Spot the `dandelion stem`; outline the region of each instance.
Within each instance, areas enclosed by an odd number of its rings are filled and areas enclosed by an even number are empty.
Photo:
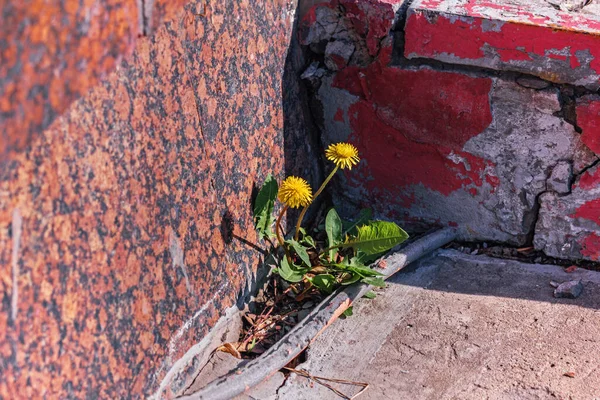
[[[286,248],[284,240],[281,234],[283,230],[281,226],[281,221],[283,216],[290,206],[286,205],[282,208],[282,209],[276,221],[275,230],[277,239],[281,247],[283,248],[286,255],[287,259],[290,264],[292,263],[290,254],[289,253],[287,248]]]
[[[314,195],[312,201],[314,202],[315,200],[322,192],[326,186],[333,177],[339,168],[337,165],[335,167],[329,175],[324,181],[318,190]],[[298,241],[300,227],[304,217],[310,204],[307,204],[302,210],[300,214],[297,222],[295,231],[294,240]]]
[[[275,230],[277,239],[280,245],[280,246],[284,247],[284,241],[281,235],[281,221],[283,216],[289,207],[289,206],[285,205],[280,212],[280,213],[276,221]]]

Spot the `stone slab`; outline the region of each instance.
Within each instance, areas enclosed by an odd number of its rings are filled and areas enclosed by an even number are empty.
[[[432,257],[419,261],[411,269],[392,278],[374,300],[363,299],[355,305],[353,317],[337,321],[312,343],[307,355],[308,361],[299,366],[314,375],[369,383],[370,387],[360,398],[371,399],[540,399],[559,398],[592,399],[598,396],[600,385],[598,354],[600,350],[600,273],[581,270],[567,274],[561,267],[527,264],[478,256],[469,256],[453,251],[441,251]],[[293,374],[277,392],[279,399],[337,399],[336,395],[328,389]],[[555,299],[550,281],[582,279],[585,290],[578,299]],[[349,396],[358,391],[350,385],[333,385]]]
[[[469,65],[501,70],[522,72],[538,76],[549,81],[584,86],[594,90],[600,88],[600,9],[594,4],[570,11],[549,1],[539,0],[467,0],[463,1],[445,0],[416,0],[409,7],[405,28],[405,42],[404,53],[407,58],[428,58],[454,64]]]

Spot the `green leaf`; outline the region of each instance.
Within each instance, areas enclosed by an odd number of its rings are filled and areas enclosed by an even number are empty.
[[[382,276],[383,274],[368,267],[362,266],[364,267],[359,267],[349,266],[348,269],[349,270],[358,274],[364,277],[375,276]]]
[[[342,314],[345,317],[349,317],[353,315],[353,306],[348,307]]]
[[[328,294],[332,293],[335,288],[336,281],[334,276],[330,274],[319,274],[311,279],[312,284],[324,293]]]
[[[310,258],[306,250],[301,244],[296,241],[292,239],[285,241],[290,245],[291,245],[293,249],[303,262],[306,266],[310,267],[311,265]]]
[[[300,268],[294,265],[290,265],[287,260],[287,257],[284,257],[280,263],[280,267],[275,270],[282,278],[289,282],[294,283],[302,281],[306,272],[308,272],[308,268]]]
[[[333,207],[328,213],[326,217],[325,226],[326,231],[328,239],[329,246],[327,247],[332,247],[342,243],[342,221],[337,213]],[[333,260],[337,249],[330,249],[329,252],[330,259]]]
[[[314,240],[311,236],[307,235],[303,237],[300,242],[305,245],[309,248],[315,248],[316,245]]]
[[[383,279],[379,277],[366,277],[362,279],[362,283],[363,282],[373,286],[380,287],[385,287],[385,283]]]
[[[366,224],[371,219],[373,214],[371,209],[366,208],[360,210],[359,215],[354,222],[345,222],[344,220],[343,227],[343,234],[353,233],[356,227],[362,225]]]
[[[379,258],[384,255],[387,251],[386,251],[380,253],[372,254],[367,254],[359,250],[355,252],[357,253],[355,258],[360,261],[363,265],[367,265],[372,263]]]
[[[254,337],[252,341],[248,347],[247,346],[248,352],[253,351],[251,350],[255,347],[256,343],[256,337]]]
[[[340,283],[343,285],[349,285],[354,283],[358,281],[364,277],[356,273],[350,272],[345,274],[349,275],[348,276],[348,278],[346,278]]]
[[[269,238],[275,236],[272,227],[274,220],[273,211],[276,198],[277,198],[278,186],[277,182],[271,174],[269,174],[264,183],[255,200],[253,211],[255,226],[257,230],[263,238]]]
[[[344,243],[343,247],[352,247],[356,252],[360,251],[368,255],[373,255],[387,251],[406,240],[409,235],[396,224],[392,222],[382,221],[372,221],[365,225],[356,228],[358,232],[357,236],[349,239]]]
[[[377,295],[376,294],[374,291],[370,291],[366,293],[363,297],[367,298],[368,299],[372,299],[376,298]]]

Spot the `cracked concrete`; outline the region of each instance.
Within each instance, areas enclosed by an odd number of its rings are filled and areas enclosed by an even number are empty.
[[[360,399],[545,399],[554,398],[590,400],[600,397],[600,362],[596,356],[600,351],[600,273],[582,270],[569,274],[554,266],[524,264],[478,256],[470,256],[448,250],[443,250],[393,278],[375,300],[362,300],[355,305],[353,317],[337,321],[311,345],[306,362],[298,367],[318,376],[367,382],[371,385]],[[277,392],[277,399],[338,399],[330,390],[293,374]],[[550,280],[564,281],[581,278],[585,287],[582,297],[574,300],[553,298]],[[334,386],[350,396],[357,391],[347,385]]]
[[[355,304],[353,317],[337,321],[318,337],[307,350],[307,361],[296,367],[316,376],[369,383],[369,388],[360,399],[493,399],[551,399],[593,400],[600,397],[600,362],[596,356],[600,351],[600,273],[581,269],[568,273],[556,266],[528,264],[465,254],[452,250],[439,250],[432,255],[417,262],[390,279],[374,300],[363,299]],[[339,399],[332,391],[293,373],[286,378],[280,371],[236,400]],[[240,362],[228,354],[218,353],[194,387],[199,388],[209,381],[238,367]],[[580,279],[585,287],[579,299],[555,299],[550,281],[563,282]],[[351,385],[331,384],[347,395],[354,395],[360,389]]]

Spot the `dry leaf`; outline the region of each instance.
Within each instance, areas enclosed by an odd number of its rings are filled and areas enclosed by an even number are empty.
[[[242,358],[240,353],[232,343],[225,343],[217,348],[217,351],[220,351],[228,353],[237,358],[240,359]],[[238,345],[238,343],[235,344]]]
[[[517,249],[517,252],[521,253],[528,252],[534,250],[534,247],[523,247],[525,248],[521,248]]]

